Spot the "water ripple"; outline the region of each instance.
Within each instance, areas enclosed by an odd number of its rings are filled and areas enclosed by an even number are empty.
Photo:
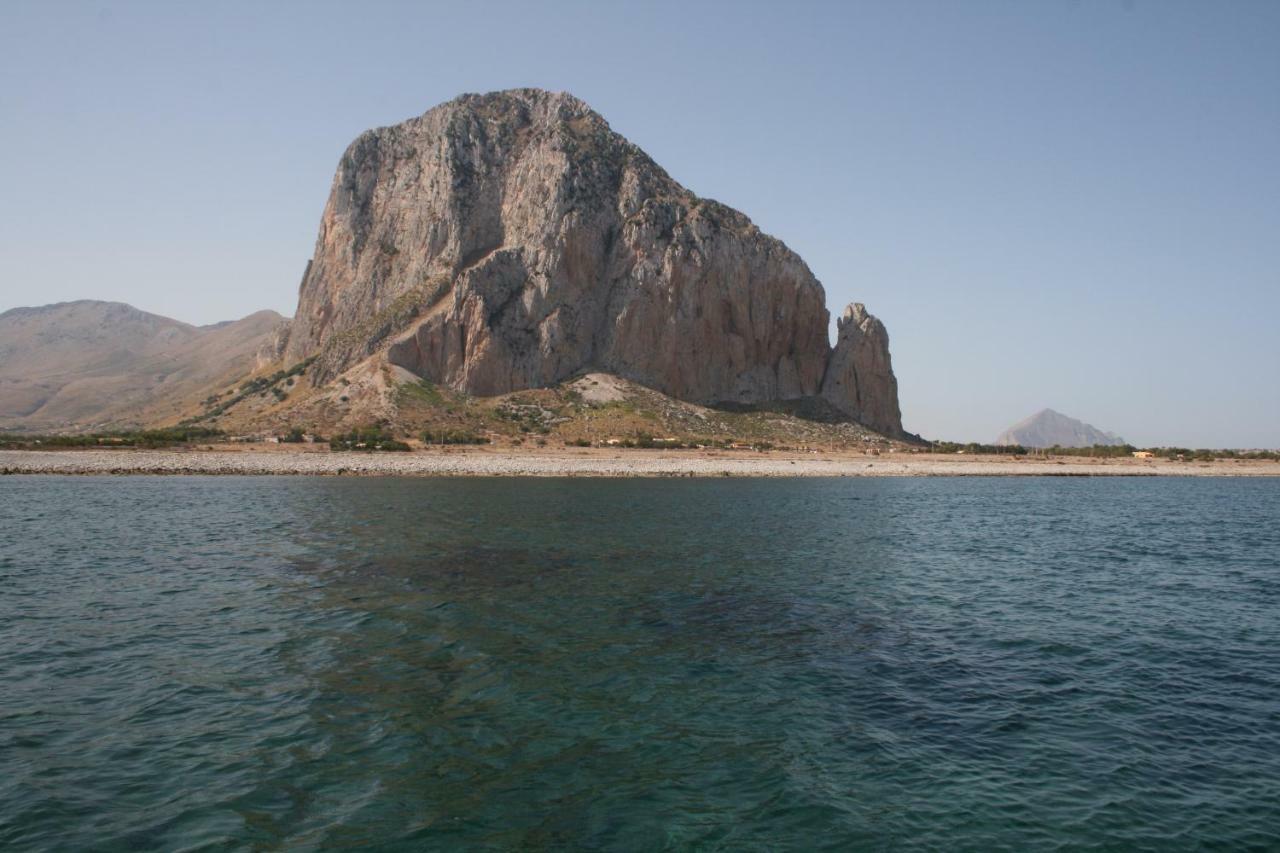
[[[612,849],[1238,849],[1280,847],[1280,483],[1243,480],[624,481],[7,477],[0,481],[0,849],[565,848]]]

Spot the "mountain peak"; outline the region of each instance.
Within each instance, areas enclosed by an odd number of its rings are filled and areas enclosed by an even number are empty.
[[[827,336],[829,314],[822,285],[798,255],[753,225],[747,215],[689,192],[581,100],[568,93],[526,88],[460,96],[401,124],[364,132],[350,145],[339,163],[284,352],[290,363],[315,358],[314,381],[326,383],[374,355],[453,390],[485,396],[554,385],[588,370],[607,372],[692,403],[751,405],[821,396],[842,413],[884,433],[902,433],[883,328],[859,304],[850,308],[841,345],[849,357],[834,358]]]
[[[884,324],[855,302],[841,316],[836,347],[829,345],[825,290],[801,258],[742,213],[685,189],[585,103],[569,93],[525,88],[459,96],[402,123],[358,135],[340,158],[292,322],[266,311],[232,323],[195,327],[112,303],[77,303],[0,317],[0,381],[12,377],[11,393],[0,387],[0,420],[25,427],[180,412],[179,402],[193,398],[211,411],[235,373],[306,365],[306,391],[324,395],[360,376],[400,377],[405,371],[450,390],[483,398],[560,385],[588,373],[609,374],[688,403],[745,408],[785,403],[832,420],[853,420],[889,436],[903,434]],[[395,399],[374,394],[366,406],[338,390],[329,396],[324,418],[348,420],[395,415]]]

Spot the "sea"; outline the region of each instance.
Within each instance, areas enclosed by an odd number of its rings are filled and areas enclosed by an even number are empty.
[[[0,477],[0,850],[1280,850],[1280,479],[1139,478],[630,479],[110,477]]]

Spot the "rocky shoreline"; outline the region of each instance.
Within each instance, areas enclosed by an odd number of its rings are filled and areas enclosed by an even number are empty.
[[[1280,476],[1280,463],[1263,461],[1169,462],[1162,460],[1132,460],[1048,459],[897,454],[890,455],[763,453],[740,452],[563,450],[505,451],[486,449],[421,450],[410,453],[338,453],[319,450],[181,450],[0,451],[0,474],[97,475],[265,475],[372,476],[713,477],[984,476]]]

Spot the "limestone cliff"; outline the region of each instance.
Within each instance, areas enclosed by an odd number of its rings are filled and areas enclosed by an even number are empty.
[[[847,307],[837,322],[838,331],[837,342],[829,362],[822,386],[822,396],[844,414],[879,432],[895,436],[902,432],[896,380],[892,370],[887,332],[882,322],[867,312],[863,304],[856,303]]]
[[[901,432],[884,328],[867,316],[868,330],[832,360],[824,289],[799,257],[740,213],[687,191],[581,101],[568,94],[523,89],[482,95],[465,95],[401,124],[364,133],[343,154],[322,219],[316,250],[302,281],[297,312],[284,351],[287,362],[317,356],[315,381],[323,383],[375,352],[427,379],[480,396],[558,383],[588,369],[604,370],[692,402],[749,404],[826,395],[848,418],[874,418],[877,430]]]

